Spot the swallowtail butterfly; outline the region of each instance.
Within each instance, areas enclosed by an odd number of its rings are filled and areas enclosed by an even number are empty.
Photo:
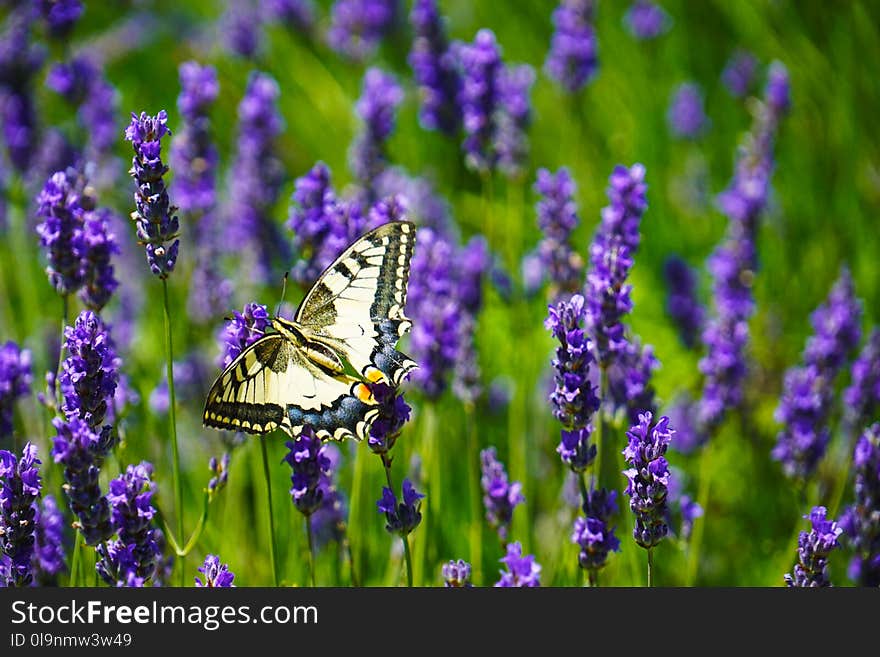
[[[407,222],[391,222],[376,228],[354,242],[321,275],[303,299],[292,321],[277,317],[270,319],[274,332],[265,334],[233,360],[211,386],[202,419],[206,426],[262,434],[280,427],[292,436],[298,436],[306,425],[310,425],[320,439],[364,439],[379,411],[368,384],[380,382],[396,387],[417,364],[395,348],[399,338],[411,329],[411,321],[404,315],[410,259],[415,240],[415,226]]]

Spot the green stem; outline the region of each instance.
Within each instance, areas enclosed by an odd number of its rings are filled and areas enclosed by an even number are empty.
[[[407,567],[407,586],[412,589],[413,586],[413,573],[412,562],[409,543],[408,536],[403,536],[402,539],[403,542],[405,559]]]
[[[474,407],[472,403],[466,403],[465,408],[465,417],[468,449],[469,494],[471,505],[469,536],[471,561],[474,581],[482,582],[482,510],[480,490],[479,458],[479,447],[475,428]]]
[[[182,541],[184,534],[184,520],[183,495],[180,476],[179,454],[176,425],[176,402],[173,373],[173,348],[167,278],[162,278],[163,296],[163,307],[166,357],[166,375],[168,384],[169,400],[169,425],[172,447],[172,484],[174,492],[177,518],[177,535]],[[185,580],[184,555],[180,559],[178,578],[179,586],[183,588]]]
[[[599,586],[598,579],[598,571],[594,570],[588,570],[588,580],[591,587],[595,588]]]
[[[59,415],[62,411],[62,405],[63,401],[60,383],[62,371],[64,347],[65,343],[65,331],[68,323],[69,309],[69,296],[66,294],[62,294],[62,321],[58,360],[56,368],[56,374],[54,383],[55,387],[55,395],[56,411]]]
[[[363,527],[364,523],[362,519],[365,494],[367,459],[370,453],[365,450],[359,448],[356,452],[350,502],[349,527]],[[348,549],[351,562],[352,580],[354,585],[354,572],[360,572],[363,576],[365,572],[363,550],[366,542],[362,531],[361,540],[357,542],[356,549],[353,548],[349,537],[348,542]]]
[[[703,452],[700,458],[699,475],[699,484],[697,496],[697,502],[704,511],[703,516],[695,520],[689,548],[685,582],[685,586],[693,586],[695,581],[699,564],[699,560],[710,490],[710,476],[712,442],[703,447]]]
[[[80,554],[80,547],[82,540],[82,535],[80,530],[77,530],[75,536],[70,574],[69,585],[72,586],[76,586],[79,572]]]
[[[647,584],[648,588],[653,587],[654,583],[653,552],[653,548],[649,548],[647,551]]]
[[[313,532],[310,520],[310,515],[306,514],[305,519],[306,530],[309,552],[309,565],[311,585],[314,589],[316,586],[316,576],[315,571],[316,567],[315,564],[316,560],[315,556],[314,545]]]
[[[267,501],[269,534],[269,547],[270,561],[273,577],[273,582],[275,587],[279,587],[279,580],[276,557],[274,518],[272,497],[271,478],[266,444],[267,440],[267,436],[262,436],[258,439],[260,443],[264,477],[266,488]],[[306,524],[310,529],[310,523],[306,517]],[[314,587],[314,572],[312,572],[313,585]]]

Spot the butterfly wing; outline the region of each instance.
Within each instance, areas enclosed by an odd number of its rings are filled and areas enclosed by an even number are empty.
[[[408,222],[389,222],[369,232],[354,243],[328,267],[305,297],[296,314],[295,321],[307,331],[310,337],[321,340],[346,359],[360,375],[371,381],[388,380],[396,386],[417,364],[396,349],[397,342],[411,327],[411,322],[404,314],[410,263],[415,237],[415,226]]]
[[[378,413],[368,388],[359,380],[349,376],[332,376],[311,362],[296,344],[280,334],[268,334],[244,350],[224,371],[214,383],[207,397],[203,420],[206,426],[258,434],[266,433],[280,427],[293,436],[299,435],[306,424],[312,426],[319,438],[341,440],[348,438],[363,439],[368,434],[370,424]]]

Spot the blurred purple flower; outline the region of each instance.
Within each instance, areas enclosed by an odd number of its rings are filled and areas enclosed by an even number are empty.
[[[153,274],[164,280],[173,271],[178,256],[179,242],[176,238],[179,230],[179,223],[175,206],[171,205],[163,177],[169,169],[161,160],[161,139],[170,133],[167,124],[167,113],[162,109],[155,117],[143,112],[138,116],[132,112],[132,120],[125,132],[125,139],[131,142],[135,153],[131,173],[137,185],[135,196],[136,212],[134,218],[137,225],[137,237],[145,246],[148,263]]]
[[[41,246],[46,250],[48,263],[46,270],[51,284],[60,295],[67,296],[79,290],[85,278],[85,260],[87,248],[84,237],[84,216],[87,212],[83,206],[93,207],[93,200],[83,193],[83,181],[73,168],[53,174],[46,182],[37,199],[37,215],[42,221],[36,227]]]
[[[840,525],[846,536],[846,544],[854,550],[855,554],[850,564],[849,577],[860,586],[875,587],[880,586],[880,423],[875,423],[864,431],[856,443],[853,455],[853,467],[855,472],[854,491],[854,503],[845,510],[840,520]]]
[[[364,60],[375,52],[384,36],[390,33],[398,22],[401,9],[398,0],[335,0],[331,10],[331,22],[327,34],[328,43],[335,50],[346,57],[357,60]]]
[[[438,130],[449,135],[455,135],[461,126],[461,112],[457,101],[461,85],[461,81],[446,33],[444,22],[435,0],[415,0],[409,17],[415,34],[408,60],[419,88],[421,103],[419,116],[422,127],[431,130]]]
[[[444,582],[444,586],[448,588],[472,588],[470,580],[471,574],[471,568],[470,564],[461,559],[456,561],[452,560],[444,564],[441,571]]]
[[[536,252],[551,281],[552,287],[550,296],[555,299],[564,293],[572,294],[582,286],[584,264],[580,256],[571,245],[571,234],[579,222],[575,198],[576,186],[568,169],[562,166],[555,174],[546,169],[539,169],[534,187],[540,198],[536,205],[538,223],[543,235]]]
[[[494,116],[498,103],[497,77],[502,67],[501,54],[494,33],[487,29],[482,29],[477,34],[472,44],[456,43],[457,58],[461,69],[462,82],[458,101],[462,114],[465,137],[463,144],[467,166],[471,169],[483,172],[494,168],[495,156],[492,150],[494,131]]]
[[[669,426],[669,417],[661,417],[656,423],[652,423],[653,413],[647,412],[639,416],[639,422],[627,432],[628,444],[622,453],[631,467],[622,473],[629,479],[625,493],[630,496],[630,508],[636,519],[633,535],[637,544],[646,549],[650,549],[657,545],[668,533],[667,516],[667,493],[671,474],[665,454],[675,432]]]
[[[544,66],[548,75],[571,93],[578,91],[595,77],[598,65],[598,46],[596,33],[592,23],[594,18],[595,4],[594,0],[562,0],[553,13],[552,18],[555,29]]]
[[[385,72],[378,68],[368,68],[364,76],[362,94],[355,106],[356,112],[363,124],[361,131],[353,143],[349,155],[349,165],[354,175],[366,192],[369,200],[375,200],[374,182],[387,165],[386,142],[394,130],[396,110],[403,100],[403,90],[394,76]]]
[[[649,0],[636,0],[630,7],[624,17],[625,26],[634,37],[639,40],[650,40],[662,35],[670,29],[672,20],[669,15],[663,8]]]
[[[40,461],[37,457],[37,447],[29,442],[24,445],[20,458],[8,450],[0,450],[0,585],[8,587],[22,587],[30,585],[34,578],[33,567],[33,557],[35,548],[36,516],[42,485],[39,472]]]
[[[730,58],[725,66],[721,76],[722,81],[730,94],[736,98],[742,98],[749,94],[753,87],[755,82],[758,64],[757,59],[750,53],[743,51],[737,51]]]
[[[79,296],[86,308],[99,313],[108,302],[119,284],[115,276],[114,267],[111,261],[112,256],[121,252],[116,242],[116,237],[110,230],[110,209],[100,208],[84,215],[82,234],[85,254],[84,265],[85,272],[83,285],[79,292]]]
[[[0,347],[0,444],[4,443],[11,437],[13,430],[13,407],[16,400],[29,394],[31,390],[32,377],[31,360],[31,352],[26,349],[21,349],[14,341],[8,341]]]
[[[225,452],[220,460],[213,456],[209,461],[209,469],[213,475],[208,483],[207,488],[210,497],[212,497],[221,491],[227,485],[231,457],[229,452]]]
[[[310,33],[316,21],[316,9],[312,0],[261,0],[261,9],[264,16],[267,20],[278,22],[288,29],[305,33]]]
[[[507,545],[507,553],[500,561],[506,566],[507,570],[501,572],[501,579],[494,585],[498,587],[539,587],[541,567],[536,561],[533,555],[523,555],[521,545],[518,541]]]
[[[615,527],[611,526],[611,519],[617,513],[616,490],[592,489],[582,504],[584,515],[575,518],[571,541],[579,546],[580,550],[578,559],[580,567],[588,572],[591,579],[595,579],[595,574],[605,566],[610,552],[620,552],[620,541],[615,535]]]
[[[338,488],[336,481],[341,459],[340,451],[335,444],[329,443],[324,445],[323,450],[328,462],[328,469],[321,472],[319,486],[321,493],[321,504],[312,514],[309,518],[316,546],[320,547],[332,541],[342,543],[345,539],[347,514],[345,494]]]
[[[704,111],[702,92],[697,84],[688,82],[681,84],[674,90],[667,117],[672,134],[679,138],[694,139],[704,134],[711,124]]]
[[[193,351],[182,360],[173,362],[173,373],[175,388],[175,396],[178,404],[186,404],[202,397],[209,383],[206,364],[203,359],[200,351]],[[163,373],[161,381],[151,392],[148,403],[151,410],[158,415],[164,415],[168,412],[170,401],[167,377],[163,368]]]
[[[661,366],[651,345],[642,345],[637,336],[633,336],[626,344],[624,349],[618,353],[607,370],[608,398],[601,401],[612,406],[612,414],[623,409],[630,424],[638,423],[640,414],[646,411],[656,413],[655,390],[652,383],[653,372]]]
[[[495,119],[494,149],[497,157],[497,165],[500,171],[508,177],[517,177],[522,173],[528,152],[527,130],[531,123],[532,117],[530,94],[536,77],[533,68],[528,65],[504,65],[500,71],[497,82],[498,106]]]
[[[705,320],[705,308],[701,305],[697,296],[698,278],[696,270],[679,257],[674,255],[667,258],[664,268],[664,276],[667,286],[667,299],[666,308],[669,315],[677,329],[682,342],[690,349],[694,349],[699,343],[699,336]]]
[[[868,338],[859,356],[852,365],[852,383],[843,393],[846,417],[851,427],[858,430],[867,425],[880,411],[880,328],[875,327]]]
[[[522,493],[522,484],[518,482],[509,482],[504,466],[497,458],[497,453],[494,446],[480,451],[482,473],[481,484],[484,494],[483,501],[486,511],[486,518],[490,526],[497,531],[500,540],[506,541],[512,520],[513,512],[518,505],[526,501]]]
[[[219,557],[214,555],[208,554],[203,564],[197,570],[204,575],[204,582],[198,577],[195,578],[195,587],[236,587],[233,583],[235,575],[229,569],[227,564],[222,564]]]
[[[29,7],[24,6],[10,12],[4,24],[4,30],[0,37],[0,115],[2,119],[2,132],[11,164],[20,173],[25,173],[31,164],[39,141],[37,133],[37,119],[32,86],[35,76],[41,68],[45,57],[45,51],[35,43],[31,36],[32,13]]]
[[[57,576],[66,569],[64,550],[64,532],[66,524],[62,513],[52,495],[44,495],[35,516],[36,528],[34,551],[35,581],[42,586],[48,586],[57,585]]]
[[[225,10],[220,19],[220,27],[224,44],[232,53],[245,58],[254,58],[260,48],[262,37],[262,16],[256,0],[227,0]]]
[[[56,38],[66,38],[72,30],[84,11],[84,6],[82,0],[36,0],[34,3],[39,10],[48,27],[50,35]]]
[[[798,560],[794,567],[794,575],[788,574],[784,576],[785,582],[788,587],[827,587],[831,585],[827,569],[829,553],[840,546],[838,539],[843,530],[835,521],[826,519],[826,507],[818,506],[812,509],[810,515],[803,517],[811,521],[812,528],[809,533],[805,531],[800,532],[798,543]]]
[[[284,459],[292,469],[290,494],[294,505],[298,511],[308,517],[318,509],[322,501],[323,491],[320,486],[322,475],[329,471],[330,463],[325,453],[325,448],[310,426],[306,426],[300,435],[293,440],[285,443],[289,450]]]

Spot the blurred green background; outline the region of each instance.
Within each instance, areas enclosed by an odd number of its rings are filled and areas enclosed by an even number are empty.
[[[118,153],[126,168],[131,152],[121,136],[129,111],[168,109],[172,131],[179,122],[177,65],[190,58],[216,66],[222,91],[211,117],[224,177],[234,149],[236,109],[251,69],[268,72],[279,82],[285,130],[276,147],[288,174],[275,216],[284,223],[294,180],[320,159],[329,164],[338,190],[350,182],[346,151],[359,126],[353,109],[366,65],[377,65],[396,73],[408,92],[389,145],[392,162],[435,181],[465,237],[482,231],[508,271],[518,279],[521,257],[539,241],[532,189],[536,168],[569,166],[577,183],[581,222],[574,235],[574,245],[586,255],[614,164],[642,162],[647,170],[649,208],[642,223],[642,241],[632,276],[634,309],[629,323],[662,361],[654,380],[660,400],[670,401],[682,388],[699,392],[698,355],[683,348],[665,311],[664,260],[675,252],[700,268],[726,228],[713,200],[731,179],[736,149],[751,122],[748,103],[729,96],[719,76],[735,49],[746,49],[759,58],[761,86],[766,65],[778,58],[790,72],[793,105],[778,134],[771,209],[761,225],[748,399],[753,417],[747,434],[734,416],[704,451],[688,458],[673,452],[669,461],[686,476],[686,486],[706,507],[690,545],[668,540],[655,551],[659,585],[780,585],[794,562],[797,533],[811,504],[826,503],[835,517],[851,495],[845,463],[852,444],[838,432],[812,486],[798,492],[769,455],[778,428],[773,420],[784,369],[797,362],[810,328],[807,316],[824,298],[843,263],[849,264],[865,309],[864,330],[877,322],[880,297],[878,211],[880,207],[880,4],[868,2],[661,2],[674,21],[668,33],[652,41],[637,42],[622,25],[627,3],[603,0],[598,7],[599,74],[584,91],[571,98],[541,72],[551,36],[553,2],[441,2],[451,38],[470,41],[482,26],[495,31],[507,62],[525,62],[536,68],[528,168],[520,180],[496,179],[488,206],[481,179],[463,169],[459,144],[417,125],[417,97],[406,58],[412,34],[407,24],[386,40],[378,54],[366,63],[353,63],[333,53],[323,42],[270,25],[255,60],[230,56],[215,25],[220,3],[186,1],[114,3],[90,2],[73,38],[74,48],[98,41],[110,54],[106,74],[121,94]],[[395,477],[417,474],[427,492],[423,524],[412,536],[417,584],[438,585],[443,561],[470,557],[466,435],[472,430],[482,446],[496,445],[512,479],[523,482],[527,502],[515,511],[512,535],[542,564],[544,585],[580,585],[576,546],[569,541],[574,512],[562,499],[565,471],[554,449],[559,435],[546,396],[553,343],[543,327],[546,299],[506,302],[489,286],[476,337],[484,382],[509,378],[514,393],[509,409],[493,414],[481,406],[469,417],[450,393],[434,404],[408,391],[415,415],[395,449]],[[233,453],[228,487],[212,508],[210,522],[185,566],[189,584],[206,553],[219,554],[242,586],[271,584],[259,444],[251,437]],[[35,233],[27,232],[30,191],[12,180],[9,235],[0,244],[6,299],[0,310],[0,340],[13,339],[33,350],[37,383],[49,362],[46,342],[59,333],[60,301],[47,283]],[[146,402],[165,371],[160,283],[146,277],[121,283],[144,286],[137,333],[123,366],[141,400],[126,421],[126,445],[105,468],[108,480],[122,464],[149,458],[156,466],[159,508],[174,527],[167,420],[152,413]],[[349,530],[356,567],[365,585],[395,585],[401,581],[401,554],[375,507],[384,478],[379,460],[362,445],[344,445],[339,487],[350,500]],[[284,439],[279,433],[269,443],[280,568],[285,584],[304,585],[309,581],[303,521],[290,502]],[[203,397],[182,401],[178,418],[188,529],[198,519],[209,457],[224,451],[218,433],[200,426]],[[675,140],[665,118],[673,87],[690,79],[702,87],[711,128],[697,141]],[[186,311],[187,282],[176,275],[170,278],[176,358],[198,347],[215,359],[221,316],[212,327],[191,327]],[[631,540],[632,520],[623,497],[617,532],[623,546],[601,577],[604,585],[642,585],[645,555]],[[32,401],[24,401],[16,418],[21,434],[38,443],[45,462],[50,461],[46,413]],[[42,86],[36,91],[42,123],[77,133],[71,109]],[[318,584],[349,585],[347,569],[333,543],[319,554]],[[491,530],[485,529],[477,585],[495,583],[502,550]],[[132,209],[132,183],[124,174],[100,199],[126,216]],[[255,299],[235,297],[236,306],[253,299],[274,308],[280,296],[279,286],[263,289]],[[846,585],[846,554],[832,556],[832,581]],[[60,470],[46,462],[47,490],[60,491]],[[137,39],[111,37],[132,19]],[[329,3],[321,2],[319,31],[327,25]],[[700,289],[708,301],[709,281],[703,268]],[[622,450],[625,428],[617,426],[614,435]],[[64,56],[56,47],[49,60]]]

